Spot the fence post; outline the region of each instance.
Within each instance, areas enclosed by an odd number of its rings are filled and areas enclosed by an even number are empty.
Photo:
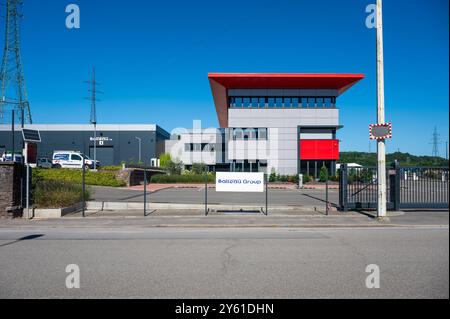
[[[144,164],[144,217],[148,216],[147,215],[147,177],[145,163]]]
[[[86,192],[85,184],[86,166],[86,164],[84,156],[83,155],[82,168],[82,216],[84,219],[85,215],[85,210],[86,206],[85,199],[85,190]]]
[[[326,182],[326,214],[328,217],[329,213],[329,200],[328,185],[329,187],[328,179],[328,175],[327,173]]]
[[[342,210],[342,211],[347,212],[348,210],[347,186],[348,184],[348,175],[347,164],[342,164],[340,170],[340,177],[339,198],[340,206]]]
[[[398,211],[400,209],[401,195],[401,183],[402,179],[401,174],[402,174],[402,170],[400,166],[398,161],[395,161],[394,166],[395,164],[395,186],[394,184],[395,192],[394,207],[395,211]]]
[[[265,189],[266,187],[265,191],[266,195],[265,193],[266,201],[266,211],[265,215],[268,216],[268,193],[269,189],[268,184],[269,182],[268,175],[266,172],[265,177]]]
[[[208,175],[206,171],[206,167],[205,169],[205,216],[208,216]]]

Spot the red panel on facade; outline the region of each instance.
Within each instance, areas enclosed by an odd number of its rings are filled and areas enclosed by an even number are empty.
[[[300,160],[339,160],[339,140],[300,140]]]

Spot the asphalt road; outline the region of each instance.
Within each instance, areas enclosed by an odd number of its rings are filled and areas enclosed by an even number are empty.
[[[269,196],[269,202],[271,206],[281,205],[294,206],[323,206],[326,197],[325,190],[316,189],[294,190],[283,190],[271,189],[268,194]],[[147,199],[152,202],[160,203],[204,204],[205,194],[204,189],[173,189],[175,188],[149,193]],[[263,205],[265,202],[265,193],[219,193],[212,189],[208,189],[208,202],[211,204],[238,204]],[[143,191],[102,187],[93,187],[94,192],[93,197],[93,201],[130,202],[143,202]],[[338,190],[329,190],[329,201],[337,205],[338,203]]]
[[[449,227],[392,228],[312,229],[279,228],[255,229],[184,229],[176,228],[164,229],[135,227],[113,228],[106,226],[91,228],[34,227],[25,229],[0,229],[0,298],[218,298],[449,298]],[[65,287],[66,267],[70,264],[78,264],[81,274],[81,289],[70,290]],[[367,289],[364,283],[368,274],[364,271],[369,264],[376,264],[380,267],[381,289]]]

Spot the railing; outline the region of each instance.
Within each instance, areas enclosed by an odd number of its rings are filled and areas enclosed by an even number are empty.
[[[428,208],[432,209],[449,207],[448,183],[449,175],[449,169],[444,167],[401,167],[396,163],[386,169],[387,177],[387,208],[391,210],[396,210],[408,208]],[[368,167],[350,168],[346,165],[342,165],[340,172],[340,180],[339,203],[342,210],[346,211],[350,209],[373,209],[377,208],[378,189],[377,171],[377,167]]]
[[[399,190],[400,194],[399,199],[401,208],[449,208],[449,169],[441,167],[403,167],[398,169],[398,177],[400,188]]]

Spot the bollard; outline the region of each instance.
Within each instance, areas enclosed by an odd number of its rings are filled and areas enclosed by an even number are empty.
[[[299,174],[298,183],[298,188],[301,189],[303,188],[303,174]]]

